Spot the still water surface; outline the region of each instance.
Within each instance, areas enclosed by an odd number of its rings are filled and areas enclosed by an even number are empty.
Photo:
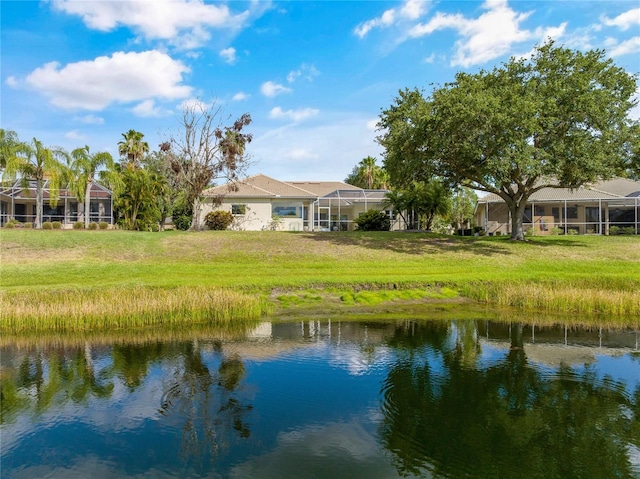
[[[410,477],[449,478],[640,478],[640,356],[638,331],[602,329],[586,330],[474,321],[380,320],[363,322],[315,321],[264,322],[243,333],[188,332],[109,339],[47,338],[31,341],[4,339],[1,345],[2,411],[0,430],[1,478],[57,477],[62,478],[381,478]]]

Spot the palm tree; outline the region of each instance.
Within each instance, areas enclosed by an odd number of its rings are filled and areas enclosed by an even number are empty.
[[[73,150],[71,154],[71,168],[73,175],[72,187],[80,201],[84,201],[84,220],[85,228],[89,228],[90,197],[91,187],[98,169],[102,167],[112,168],[113,164],[113,157],[107,152],[100,152],[93,154],[90,153],[89,146],[86,146]]]
[[[131,128],[127,133],[122,133],[123,140],[118,143],[118,151],[121,157],[125,157],[129,164],[134,167],[138,167],[141,160],[144,155],[149,152],[149,147],[148,143],[142,140],[145,135]]]
[[[0,175],[6,167],[7,163],[9,159],[15,156],[17,152],[17,148],[20,142],[17,135],[15,131],[10,130],[0,129]]]
[[[360,175],[366,184],[368,189],[372,189],[377,181],[379,174],[380,168],[376,164],[376,158],[369,156],[361,160],[359,167]]]
[[[36,182],[36,211],[35,228],[42,228],[43,194],[45,181],[49,181],[50,204],[55,205],[58,199],[60,178],[64,176],[65,168],[60,159],[65,157],[64,150],[47,148],[38,140],[34,137],[32,143],[18,143],[15,147],[15,153],[6,158],[6,167],[5,172],[10,175],[16,174],[20,176],[23,187],[28,188],[30,180]]]

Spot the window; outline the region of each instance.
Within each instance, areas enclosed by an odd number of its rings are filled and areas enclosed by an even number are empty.
[[[545,207],[543,206],[536,205],[535,208],[535,216],[544,216],[545,214]]]
[[[566,208],[566,215],[568,219],[577,219],[578,217],[578,207],[576,206],[571,206]]]
[[[246,205],[242,204],[232,204],[232,206],[231,211],[233,215],[245,215],[246,213]]]
[[[272,215],[282,217],[291,217],[302,218],[302,212],[300,207],[292,205],[274,205],[272,209]]]

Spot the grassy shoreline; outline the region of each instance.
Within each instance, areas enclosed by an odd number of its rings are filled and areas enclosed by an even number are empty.
[[[514,243],[505,238],[460,238],[414,233],[302,233],[266,232],[138,233],[122,231],[64,231],[0,230],[0,306],[3,311],[0,330],[88,329],[255,318],[271,311],[298,307],[300,302],[314,304],[313,296],[336,296],[342,304],[360,306],[382,301],[457,302],[461,297],[501,307],[515,307],[523,310],[609,316],[634,325],[640,315],[640,237],[606,237],[594,236],[536,237],[525,243]]]

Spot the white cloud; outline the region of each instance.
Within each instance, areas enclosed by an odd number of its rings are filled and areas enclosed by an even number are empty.
[[[376,132],[369,128],[368,124],[372,119],[370,114],[365,115],[354,112],[333,113],[324,111],[322,116],[312,122],[291,123],[266,131],[256,130],[249,152],[258,165],[253,172],[259,172],[283,180],[333,180],[345,178],[359,161],[366,156],[380,156],[382,149],[375,141]],[[291,162],[298,158],[294,168]]]
[[[156,106],[154,100],[149,99],[140,103],[130,110],[137,116],[145,118],[154,117],[156,118],[170,115],[172,112],[161,108]]]
[[[288,110],[284,111],[279,107],[274,107],[269,114],[269,119],[287,119],[295,122],[299,122],[305,120],[318,114],[319,110],[311,108],[306,108],[295,110]]]
[[[307,80],[311,81],[321,73],[312,65],[302,64],[299,69],[290,72],[287,76],[287,82],[291,83],[295,82],[298,78],[302,77]]]
[[[399,24],[407,20],[416,20],[424,14],[429,1],[421,0],[406,0],[401,7],[386,10],[381,16],[364,22],[358,25],[354,31],[357,36],[362,38],[368,34],[371,30],[378,27],[383,28]]]
[[[67,64],[64,68],[57,62],[48,63],[29,74],[26,79],[29,85],[50,98],[54,105],[69,109],[101,110],[113,103],[129,103],[153,98],[176,99],[187,97],[191,92],[191,87],[181,84],[183,74],[189,72],[189,68],[179,61],[174,60],[166,54],[154,50],[138,53],[115,52],[111,57],[99,57],[94,60]]]
[[[601,21],[607,26],[614,26],[619,28],[622,30],[626,30],[635,25],[640,25],[640,8],[636,8],[623,13],[612,19],[605,16],[601,17]]]
[[[231,47],[219,51],[219,55],[224,59],[224,61],[230,64],[234,64],[236,61],[236,52],[235,48]]]
[[[19,83],[17,79],[13,76],[10,76],[6,78],[5,82],[9,87],[13,88],[17,88],[19,85]]]
[[[246,100],[250,98],[250,95],[244,92],[237,92],[232,98],[233,101],[242,101]]]
[[[444,14],[439,12],[426,23],[416,25],[409,32],[409,36],[414,38],[428,35],[436,31],[449,28],[457,31],[462,38],[455,43],[455,53],[450,65],[468,67],[472,65],[481,64],[505,54],[510,50],[512,44],[529,40],[548,31],[556,34],[565,28],[562,26],[547,30],[539,30],[535,33],[520,28],[521,23],[529,17],[532,12],[518,13],[508,7],[506,0],[487,0],[482,7],[487,11],[477,18],[467,18],[460,14]]]
[[[206,4],[200,0],[165,0],[143,1],[134,0],[98,1],[52,0],[53,7],[68,14],[80,16],[87,27],[101,31],[110,31],[122,26],[128,27],[148,40],[166,40],[175,45],[187,49],[199,47],[211,38],[209,29],[214,28],[231,30],[240,28],[250,15],[250,10],[236,14],[232,13],[226,4]]]
[[[311,152],[303,148],[295,148],[288,152],[283,155],[287,158],[295,161],[306,160],[314,160],[319,158],[319,154]]]
[[[100,125],[104,124],[104,118],[96,116],[92,114],[89,114],[82,117],[75,117],[74,120],[87,124]]]
[[[87,138],[83,135],[76,129],[77,130],[71,130],[64,134],[65,138],[72,140],[77,140],[82,141],[86,139]]]
[[[378,128],[379,117],[366,122],[366,128],[372,131],[376,131]]]
[[[275,83],[271,81],[267,81],[261,85],[260,92],[265,96],[270,97],[274,97],[280,94],[284,93],[288,93],[292,91],[291,89],[280,84]]]
[[[424,58],[423,62],[430,64],[435,62],[436,57],[435,53],[433,53],[427,57]]]
[[[631,38],[616,45],[611,45],[609,52],[610,56],[615,57],[635,53],[640,53],[640,36],[636,36]]]

